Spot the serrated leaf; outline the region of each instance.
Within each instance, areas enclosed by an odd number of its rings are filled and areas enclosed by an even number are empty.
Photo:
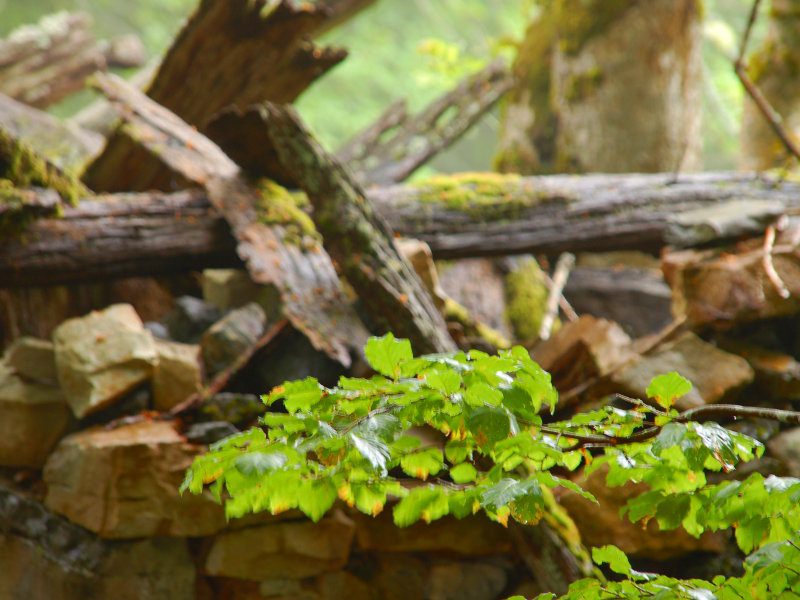
[[[497,442],[508,437],[510,430],[510,422],[507,414],[502,408],[485,407],[481,407],[472,412],[467,422],[468,429],[479,446],[490,448]]]
[[[282,386],[283,390],[280,395],[284,400],[284,406],[289,413],[294,413],[300,411],[307,412],[316,404],[320,401],[324,393],[324,389],[314,377],[308,377],[302,380],[284,383]]]
[[[315,480],[306,480],[301,483],[298,501],[298,508],[314,522],[319,521],[333,505],[337,497],[337,490],[332,480],[323,478]]]
[[[502,507],[506,506],[525,495],[541,496],[541,488],[539,483],[536,479],[532,478],[525,480],[519,480],[511,478],[505,478],[496,484],[488,488],[481,494],[480,501],[482,506],[497,510]]]
[[[592,549],[592,558],[595,563],[599,565],[604,564],[608,564],[610,569],[614,572],[623,575],[630,575],[632,568],[628,558],[622,550],[612,545],[606,545],[601,547]]]
[[[386,444],[379,439],[362,437],[351,432],[350,439],[355,447],[362,456],[367,459],[374,468],[380,470],[382,473],[386,473],[386,466],[390,456],[390,452]]]
[[[477,475],[477,471],[473,465],[469,463],[461,463],[449,469],[450,478],[457,484],[463,484],[476,481]]]
[[[441,518],[449,513],[449,505],[448,498],[444,490],[438,487],[419,487],[411,490],[395,507],[393,513],[394,523],[399,527],[406,527],[421,520],[428,522]]]
[[[414,358],[409,340],[403,339],[396,339],[393,334],[389,333],[382,337],[370,337],[365,348],[365,355],[368,362],[373,369],[384,376],[396,379],[401,375],[401,364]]]
[[[400,462],[401,467],[406,474],[412,477],[424,480],[431,474],[435,475],[442,469],[444,461],[442,451],[436,448],[429,448],[424,450],[405,455],[401,457]]]
[[[666,409],[671,408],[675,400],[687,394],[692,388],[691,382],[674,371],[666,374],[659,375],[652,379],[646,390],[648,397],[655,399],[658,404]]]
[[[486,405],[495,406],[499,406],[503,398],[502,392],[496,388],[492,387],[485,383],[481,382],[470,385],[465,392],[465,399],[466,403],[472,406],[478,407]]]
[[[425,373],[425,382],[431,388],[440,392],[445,395],[452,395],[459,391],[462,381],[461,375],[455,371],[447,369],[438,369]]]
[[[271,452],[252,452],[241,455],[234,462],[236,468],[244,475],[260,475],[267,471],[278,469],[284,466],[287,462],[287,456],[281,452],[277,451]]]

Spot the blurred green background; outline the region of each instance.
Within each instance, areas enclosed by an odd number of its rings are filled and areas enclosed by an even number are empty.
[[[393,100],[406,97],[413,108],[418,108],[453,85],[461,77],[497,55],[513,57],[513,42],[523,36],[526,24],[536,11],[536,0],[382,0],[324,37],[322,42],[347,47],[351,56],[311,88],[297,103],[301,112],[326,145],[334,149],[368,124]],[[743,93],[730,64],[751,5],[751,0],[705,0],[704,168],[711,170],[735,168]],[[59,10],[81,10],[94,15],[97,37],[108,38],[132,31],[140,36],[151,57],[163,52],[197,0],[0,0],[0,37],[20,25],[38,20],[42,15]],[[498,115],[496,110],[426,169],[445,171],[483,170],[490,168],[496,137]],[[53,109],[59,115],[68,115],[90,99],[88,92]],[[756,33],[757,39],[765,26],[762,18]]]

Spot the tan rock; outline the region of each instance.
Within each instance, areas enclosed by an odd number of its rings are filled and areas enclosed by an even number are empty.
[[[340,569],[347,563],[355,530],[353,522],[338,510],[316,524],[305,520],[278,523],[223,532],[215,537],[205,562],[205,572],[210,575],[259,581],[272,578],[301,579]]]
[[[145,421],[112,429],[94,428],[74,434],[62,440],[45,465],[44,480],[48,489],[45,503],[47,507],[103,537],[112,538],[133,538],[159,535],[188,537],[211,535],[226,526],[223,509],[206,496],[180,495],[178,491],[186,470],[194,458],[204,447],[187,443],[177,432],[171,422]]]
[[[204,364],[209,374],[215,374],[230,366],[239,356],[253,345],[262,335],[267,324],[265,312],[258,304],[252,302],[232,311],[211,326],[202,336],[201,343]]]
[[[434,564],[430,571],[426,597],[432,600],[493,600],[502,597],[502,593],[507,583],[507,575],[504,569],[496,565],[485,563],[463,563],[446,561]]]
[[[754,371],[757,384],[771,398],[787,400],[800,400],[800,361],[789,355],[769,350],[752,345],[730,342],[721,346],[726,350],[743,357],[750,364]]]
[[[55,361],[54,347],[51,341],[24,336],[16,339],[6,351],[3,360],[16,373],[28,381],[54,386],[58,386],[58,380]]]
[[[200,346],[156,340],[155,344],[158,357],[152,381],[154,408],[161,411],[167,411],[201,389],[203,377],[202,359]]]
[[[207,269],[203,271],[201,280],[203,299],[223,312],[241,307],[251,302],[259,304],[264,310],[270,321],[280,310],[280,295],[275,287],[253,283],[247,271],[239,269]]]
[[[116,600],[195,600],[195,570],[184,540],[158,538],[121,544],[101,549],[99,560],[87,570],[87,565],[68,565],[63,556],[49,552],[30,540],[11,534],[0,534],[0,597],[4,600]],[[63,549],[71,553],[73,549]]]
[[[357,544],[360,549],[367,551],[392,552],[439,552],[473,556],[500,554],[511,552],[512,546],[507,530],[500,525],[480,516],[473,516],[460,520],[449,518],[442,518],[428,524],[420,523],[404,528],[397,528],[392,521],[391,513],[385,512],[375,518],[353,512],[352,516],[357,525]]]
[[[41,468],[49,454],[73,422],[72,414],[61,391],[56,387],[26,381],[18,376],[7,371],[0,375],[0,466]]]
[[[592,378],[607,375],[615,368],[633,357],[632,340],[617,323],[583,314],[578,320],[565,324],[550,339],[537,345],[532,352],[532,358],[551,374],[555,386],[561,391],[569,390]]]
[[[632,523],[625,517],[620,517],[619,512],[629,499],[636,497],[649,489],[643,484],[629,484],[619,487],[609,487],[605,482],[606,470],[601,469],[591,474],[588,478],[576,477],[576,483],[593,494],[599,500],[599,505],[589,501],[572,492],[565,492],[559,502],[566,508],[579,530],[584,544],[588,547],[597,547],[608,544],[614,544],[632,557],[664,560],[698,551],[720,553],[725,547],[724,537],[720,534],[707,533],[695,539],[682,529],[661,532],[655,519],[648,522],[646,528],[639,523]]]
[[[739,356],[724,351],[704,341],[691,332],[687,332],[673,341],[663,345],[648,355],[640,357],[611,377],[616,390],[640,398],[646,398],[646,388],[655,376],[673,371],[676,371],[692,382],[693,388],[688,394],[676,402],[676,407],[681,410],[710,403],[716,403],[740,390],[754,380],[754,372],[746,360]]]
[[[788,470],[789,475],[793,477],[800,477],[800,427],[785,430],[767,442],[767,447],[771,455],[778,459],[785,465]]]
[[[142,322],[131,305],[118,304],[82,317],[66,321],[54,331],[55,353],[59,382],[75,415],[81,417],[101,409],[113,403],[135,387],[151,377],[156,357],[155,345],[151,334],[143,328]]]
[[[666,252],[662,258],[662,270],[673,292],[673,314],[677,317],[685,317],[691,326],[709,325],[721,328],[729,327],[733,323],[797,314],[800,310],[800,247],[798,243],[798,226],[793,223],[778,235],[772,257],[774,270],[788,294],[782,295],[775,281],[767,277],[764,267],[763,236],[737,244],[735,248],[722,248],[702,251],[689,250]]]

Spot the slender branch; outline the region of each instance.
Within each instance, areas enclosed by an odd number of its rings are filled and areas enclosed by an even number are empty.
[[[539,333],[540,340],[545,340],[549,339],[555,319],[558,313],[559,304],[559,300],[563,295],[563,291],[571,270],[575,263],[575,256],[568,252],[560,255],[555,270],[547,301],[546,311],[541,323]]]
[[[673,418],[672,422],[687,423],[692,422],[726,420],[742,418],[760,418],[779,422],[785,424],[800,425],[800,412],[768,408],[718,404],[708,405],[688,409]],[[618,446],[642,442],[657,436],[662,429],[662,425],[652,425],[629,436],[613,436],[601,434],[572,433],[555,427],[543,426],[539,428],[542,432],[560,436],[577,441],[574,445],[563,450],[571,451],[583,448],[597,448]]]
[[[771,104],[752,80],[747,72],[747,64],[745,60],[746,50],[759,9],[761,0],[754,0],[753,5],[741,43],[739,55],[734,63],[734,70],[746,91],[788,152],[800,160],[800,148],[785,129],[781,115],[773,108]]]

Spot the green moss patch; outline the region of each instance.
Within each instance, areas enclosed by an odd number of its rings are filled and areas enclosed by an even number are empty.
[[[536,261],[531,258],[527,258],[511,273],[506,278],[506,291],[507,299],[506,316],[512,328],[517,339],[526,342],[538,339],[540,326],[545,314],[549,291],[545,281],[544,274]],[[560,324],[557,320],[553,328],[556,330]]]
[[[0,128],[0,178],[10,181],[13,186],[22,188],[36,186],[55,190],[61,197],[65,201],[72,205],[76,204],[81,197],[89,194],[88,190],[83,186],[75,175],[64,172],[49,163],[22,142],[15,139]]]
[[[310,205],[307,196],[302,192],[291,192],[282,186],[270,180],[264,179],[258,182],[258,186],[260,193],[260,200],[257,207],[260,222],[270,225],[280,225],[284,227],[287,233],[284,241],[301,244],[304,239],[310,238],[315,241],[321,241],[321,237],[317,231],[313,219],[304,211]]]
[[[552,198],[552,193],[534,189],[532,183],[514,174],[480,173],[462,173],[454,175],[435,176],[412,185],[418,189],[417,199],[423,203],[438,204],[447,209],[460,211],[480,218],[489,216],[493,218],[504,217],[513,218],[522,210]]]

